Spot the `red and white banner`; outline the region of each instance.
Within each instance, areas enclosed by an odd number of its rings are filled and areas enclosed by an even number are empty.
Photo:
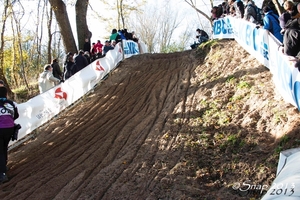
[[[37,96],[24,103],[19,104],[18,108],[20,116],[15,122],[21,125],[23,127],[19,130],[18,141],[11,141],[9,145],[10,147],[22,142],[26,135],[27,135],[37,128],[43,125],[47,122],[79,99],[88,92],[108,74],[112,71],[123,58],[123,57],[127,58],[131,56],[139,53],[139,48],[138,44],[132,41],[128,41],[125,40],[122,42],[124,47],[124,52],[119,42],[114,49],[107,52],[106,56],[95,61],[74,75],[64,82]],[[142,45],[145,50],[144,44],[142,44]]]

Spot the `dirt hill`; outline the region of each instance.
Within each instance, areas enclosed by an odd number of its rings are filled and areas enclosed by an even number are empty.
[[[9,182],[0,185],[0,198],[8,200],[15,199],[22,200],[71,199],[125,199],[135,200],[149,199],[257,199],[261,197],[261,191],[256,188],[248,189],[244,187],[234,190],[245,183],[258,186],[266,185],[270,186],[275,177],[279,151],[299,146],[299,111],[293,106],[284,102],[279,94],[274,93],[274,87],[269,70],[260,64],[233,40],[211,41],[201,49],[169,54],[145,54],[132,57],[121,62],[105,81],[98,85],[93,92],[85,97],[78,103],[37,131],[34,138],[9,151]]]

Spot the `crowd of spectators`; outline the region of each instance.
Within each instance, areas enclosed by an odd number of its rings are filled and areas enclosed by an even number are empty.
[[[281,28],[281,34],[283,34],[283,52],[288,55],[291,56],[298,57],[299,59],[300,45],[300,6],[299,2],[287,1],[286,0],[283,4],[285,11],[284,13],[280,15],[279,19]]]
[[[211,11],[211,19],[214,20],[221,18],[225,16],[230,16],[243,19],[255,24],[257,28],[262,28],[269,31],[283,46],[283,51],[286,55],[293,56],[298,56],[300,49],[300,0],[284,0],[282,6],[285,10],[283,14],[279,15],[277,11],[273,2],[269,1],[267,5],[265,5],[261,8],[258,7],[253,0],[225,0],[222,4],[213,7]]]
[[[58,59],[53,59],[51,64],[46,64],[43,71],[40,75],[38,81],[39,85],[40,93],[42,93],[48,90],[58,84],[66,80],[78,72],[97,59],[101,58],[106,56],[107,52],[114,49],[117,43],[123,40],[131,40],[138,43],[139,40],[134,31],[128,33],[127,29],[119,30],[113,29],[110,36],[108,40],[107,39],[103,45],[99,39],[95,42],[91,43],[89,38],[86,38],[84,44],[83,49],[81,49],[75,53],[71,52],[67,53],[63,66],[63,71],[58,63]]]

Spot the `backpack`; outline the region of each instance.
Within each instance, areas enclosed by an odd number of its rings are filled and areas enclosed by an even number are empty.
[[[2,108],[10,114],[14,120],[18,118],[19,116],[17,109],[12,101],[7,99],[0,99],[0,108]],[[13,109],[8,109],[6,105],[5,107],[5,104],[10,104],[12,108]]]
[[[2,108],[10,114],[14,120],[18,118],[19,116],[18,110],[17,109],[15,105],[11,100],[5,99],[0,99],[0,108]],[[18,133],[20,128],[21,130],[21,125],[19,124],[14,124],[14,132],[11,136],[11,140],[13,141],[18,139]],[[12,109],[8,109],[6,105],[5,107],[5,104],[10,104],[12,107]]]
[[[261,9],[255,5],[249,4],[248,6],[252,7],[255,11],[256,13],[255,21],[256,20],[258,24],[262,24],[263,22],[262,9]]]

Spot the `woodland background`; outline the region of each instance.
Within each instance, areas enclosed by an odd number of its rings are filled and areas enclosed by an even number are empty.
[[[9,90],[11,98],[21,101],[25,100],[37,94],[37,77],[42,70],[44,65],[51,62],[52,58],[57,58],[62,66],[66,52],[76,52],[83,47],[85,37],[95,40],[97,40],[95,31],[91,33],[91,28],[99,27],[99,32],[103,33],[104,37],[108,38],[113,28],[120,29],[126,28],[130,31],[134,30],[146,45],[149,53],[166,53],[182,51],[188,49],[194,38],[196,28],[201,28],[210,33],[212,26],[210,11],[212,7],[222,3],[222,1],[172,0],[154,1],[138,0],[31,0],[0,0],[1,5],[0,8],[1,19],[0,24],[0,79],[4,80]],[[283,10],[280,0],[264,0],[261,5],[273,3],[280,14]],[[16,94],[20,94],[23,98],[17,98]],[[174,7],[181,7],[180,11]],[[74,27],[72,27],[72,21],[74,21]]]

